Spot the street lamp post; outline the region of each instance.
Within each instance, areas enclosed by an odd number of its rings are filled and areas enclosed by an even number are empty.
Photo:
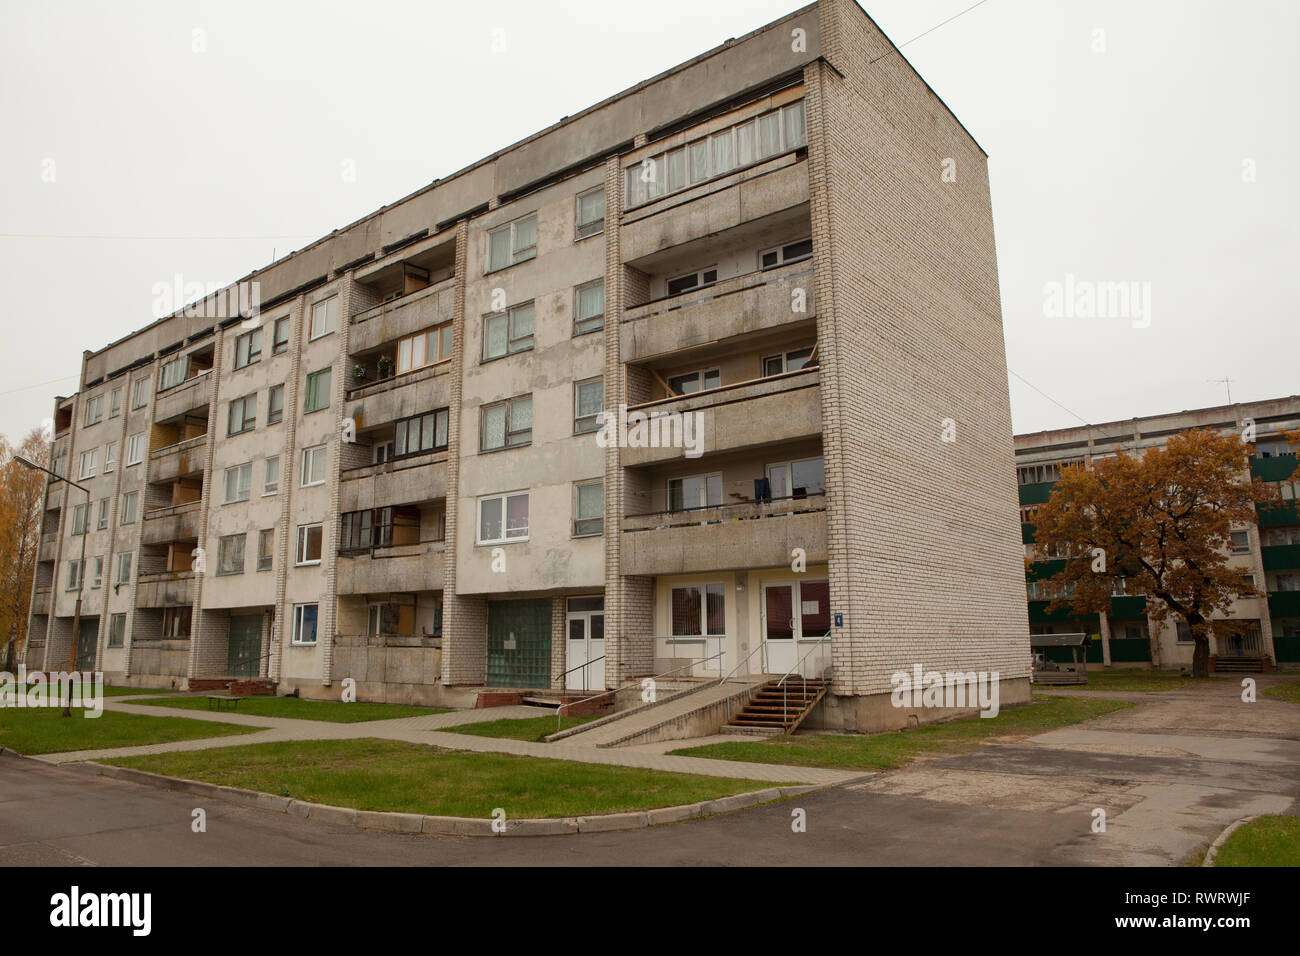
[[[86,540],[89,528],[91,496],[89,489],[58,474],[20,455],[14,455],[14,460],[24,467],[45,472],[56,480],[63,481],[86,494],[86,509],[81,537],[80,559],[78,566],[78,589],[70,645],[68,667],[69,674],[75,671],[84,589]],[[68,680],[68,694],[62,716],[71,717],[72,680]],[[57,570],[52,595],[57,594]]]

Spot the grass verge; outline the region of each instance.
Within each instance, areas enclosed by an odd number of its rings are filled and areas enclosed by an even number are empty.
[[[262,728],[204,721],[187,718],[158,717],[104,710],[98,718],[89,718],[79,709],[74,709],[72,716],[64,718],[58,708],[5,708],[0,713],[0,745],[28,755],[134,746],[248,733]]]
[[[738,778],[719,778],[501,754],[468,753],[403,742],[364,738],[355,740],[279,742],[186,753],[182,752],[116,759],[107,762],[166,775],[255,790],[307,801],[359,809],[487,818],[499,807],[511,818],[559,817],[647,809],[688,803],[770,787],[774,784]]]
[[[233,708],[223,707],[224,711],[256,716],[302,719],[343,723],[350,723],[401,718],[422,715],[447,713],[448,709],[436,709],[405,705],[367,702],[318,701],[287,697],[251,696],[240,700]],[[213,705],[205,695],[131,702],[139,706],[169,707],[196,710],[210,710]]]
[[[453,726],[442,729],[448,732],[494,738],[505,738],[533,742],[544,742],[547,736],[591,721],[595,717],[562,717],[559,727],[554,716],[534,717],[536,718],[506,719]]]
[[[1289,680],[1263,690],[1264,695],[1284,700],[1291,703],[1300,704],[1300,680]]]
[[[1109,671],[1090,669],[1088,673],[1088,684],[1074,689],[1082,691],[1094,690],[1111,691],[1167,691],[1180,689],[1209,682],[1212,678],[1196,678],[1182,675],[1178,670],[1158,670],[1126,669]]]
[[[975,717],[894,732],[866,735],[830,734],[803,734],[768,738],[751,742],[720,743],[670,751],[676,755],[845,770],[886,770],[902,767],[924,753],[967,751],[994,737],[1033,735],[1136,705],[1128,702],[1072,697],[1036,698],[1030,705],[1001,711],[996,718]]]
[[[1300,867],[1300,817],[1267,814],[1237,828],[1219,850],[1212,864],[1217,867]]]

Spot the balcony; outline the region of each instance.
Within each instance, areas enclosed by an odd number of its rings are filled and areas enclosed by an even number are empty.
[[[624,261],[632,262],[665,249],[699,239],[806,204],[810,195],[807,163],[800,152],[791,152],[724,177],[706,182],[639,207],[624,215],[620,241]]]
[[[439,363],[347,390],[346,402],[361,402],[360,407],[348,409],[359,430],[450,405],[450,400],[452,364],[448,361]]]
[[[672,397],[629,407],[628,412],[642,412],[650,416],[678,413],[701,413],[696,438],[704,454],[759,446],[796,439],[819,437],[822,429],[819,368],[812,367],[681,396]],[[671,447],[622,447],[621,464],[633,467],[681,458],[684,450],[678,445]]]
[[[162,482],[173,481],[181,477],[203,471],[207,463],[207,435],[202,435],[152,451],[148,466],[148,482]]]
[[[178,541],[197,540],[199,533],[201,503],[196,501],[170,507],[146,511],[144,515],[141,540],[145,545],[166,544]]]
[[[30,614],[47,616],[51,613],[52,593],[51,587],[37,587],[34,590]]]
[[[1043,482],[1019,485],[1019,502],[1021,506],[1047,503],[1057,482]]]
[[[206,370],[157,395],[155,403],[154,421],[162,422],[191,412],[207,409],[211,390],[210,382],[212,378],[210,370]]]
[[[1265,571],[1292,570],[1300,569],[1300,543],[1291,545],[1281,545],[1265,546],[1261,548],[1263,567]]]
[[[813,318],[817,314],[811,260],[805,260],[772,270],[747,273],[704,288],[657,300],[624,310],[621,331],[623,361],[634,362],[756,331],[767,330]],[[798,303],[795,292],[802,289],[803,301]],[[802,305],[801,311],[795,311],[795,305]]]
[[[1300,591],[1283,591],[1270,593],[1267,598],[1271,617],[1300,617]]]
[[[56,557],[58,541],[59,536],[57,532],[49,532],[41,535],[40,543],[38,553],[38,561],[54,561]]]
[[[66,499],[68,486],[65,481],[52,481],[46,492],[46,502],[45,506],[47,510],[57,510],[62,508]]]
[[[822,495],[628,516],[622,520],[621,565],[623,575],[658,575],[784,566],[788,565],[793,548],[803,549],[810,564],[827,561],[826,497]]]
[[[337,567],[337,589],[339,594],[359,594],[442,590],[444,567],[444,541],[430,541],[415,544],[373,548],[362,552],[340,552]]]
[[[1264,527],[1290,526],[1300,524],[1300,513],[1294,500],[1287,500],[1271,506],[1263,506],[1258,508],[1259,526]]]
[[[354,353],[365,352],[428,328],[452,320],[453,314],[455,279],[451,278],[353,316],[348,348]]]
[[[142,608],[159,608],[191,605],[191,585],[197,576],[196,572],[188,570],[150,573],[143,573],[138,576],[135,594],[136,606]]]
[[[1263,458],[1251,457],[1250,462],[1250,469],[1252,477],[1268,482],[1279,482],[1289,480],[1296,469],[1297,463],[1297,458],[1294,454]]]
[[[447,456],[445,451],[438,451],[343,471],[340,477],[339,511],[343,513],[404,504],[411,504],[445,498],[447,489]]]

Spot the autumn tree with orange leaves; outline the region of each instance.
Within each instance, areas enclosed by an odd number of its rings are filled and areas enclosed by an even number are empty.
[[[48,465],[49,443],[39,430],[32,430],[16,449],[0,435],[0,669],[13,671],[28,624],[32,583],[39,549],[45,474],[20,465],[12,456],[16,453],[44,466]]]
[[[1173,616],[1186,622],[1194,638],[1193,676],[1208,676],[1210,633],[1231,634],[1240,631],[1241,623],[1212,618],[1227,611],[1235,599],[1264,594],[1243,579],[1241,569],[1228,566],[1232,529],[1257,522],[1256,506],[1277,501],[1277,489],[1250,477],[1245,465],[1251,447],[1239,437],[1196,428],[1172,436],[1164,447],[1152,447],[1140,455],[1122,452],[1115,457],[1064,470],[1048,502],[1039,508],[1035,520],[1035,544],[1067,554],[1065,567],[1050,579],[1058,595],[1049,606],[1054,612],[1070,606],[1078,614],[1107,612],[1118,579],[1127,579],[1130,593],[1145,593],[1148,612],[1157,629]]]

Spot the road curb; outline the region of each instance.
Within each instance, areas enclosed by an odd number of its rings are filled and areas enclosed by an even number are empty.
[[[1219,850],[1231,835],[1241,826],[1258,818],[1258,815],[1252,815],[1236,821],[1229,825],[1210,846],[1202,863],[1201,867],[1209,867],[1213,866]]]
[[[733,812],[837,785],[795,785],[777,786],[696,803],[645,810],[560,818],[485,819],[364,810],[309,802],[272,794],[195,781],[91,761],[58,765],[87,775],[106,776],[159,789],[176,790],[256,808],[354,828],[396,833],[494,837],[507,836],[546,836],[619,831],[666,825]]]

